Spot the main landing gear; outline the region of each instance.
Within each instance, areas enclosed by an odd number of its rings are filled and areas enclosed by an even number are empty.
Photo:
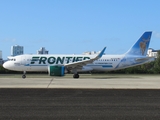
[[[79,78],[79,74],[77,73],[73,75],[73,78]]]
[[[22,78],[25,79],[26,77],[26,71],[23,71],[23,73]]]
[[[73,78],[79,78],[79,73],[78,75],[77,69],[73,69],[73,74],[74,72]]]

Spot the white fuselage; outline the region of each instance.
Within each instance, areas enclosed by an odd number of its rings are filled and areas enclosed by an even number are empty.
[[[51,66],[59,65],[62,66],[67,64],[85,60],[88,59],[94,58],[96,55],[18,55],[20,56],[10,57],[9,56],[9,60],[6,62],[5,62],[3,66],[8,69],[18,71],[48,71],[48,67]],[[93,63],[89,64],[86,65],[77,69],[77,71],[93,71],[91,70],[100,71],[108,71],[126,68],[129,67],[138,65],[143,64],[147,62],[153,61],[153,58],[152,58],[141,60],[137,62],[136,59],[142,58],[147,58],[149,57],[135,56],[129,56],[124,54],[122,55],[104,55],[99,59],[94,61]]]

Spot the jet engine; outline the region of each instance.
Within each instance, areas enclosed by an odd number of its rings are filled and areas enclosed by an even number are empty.
[[[48,72],[50,76],[64,76],[65,72],[65,67],[63,66],[49,66],[48,68]]]

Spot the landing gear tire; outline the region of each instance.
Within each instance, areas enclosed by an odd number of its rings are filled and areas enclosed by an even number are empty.
[[[79,74],[75,74],[74,73],[73,78],[79,78]]]
[[[23,73],[22,78],[25,79],[26,77],[26,71],[23,71]]]
[[[22,75],[22,78],[25,79],[26,77],[26,75]]]

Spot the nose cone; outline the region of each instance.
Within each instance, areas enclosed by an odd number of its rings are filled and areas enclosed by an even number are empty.
[[[13,65],[11,65],[9,61],[8,61],[4,63],[3,66],[5,69],[13,70]]]
[[[3,65],[3,67],[7,69],[7,63],[6,61]]]

